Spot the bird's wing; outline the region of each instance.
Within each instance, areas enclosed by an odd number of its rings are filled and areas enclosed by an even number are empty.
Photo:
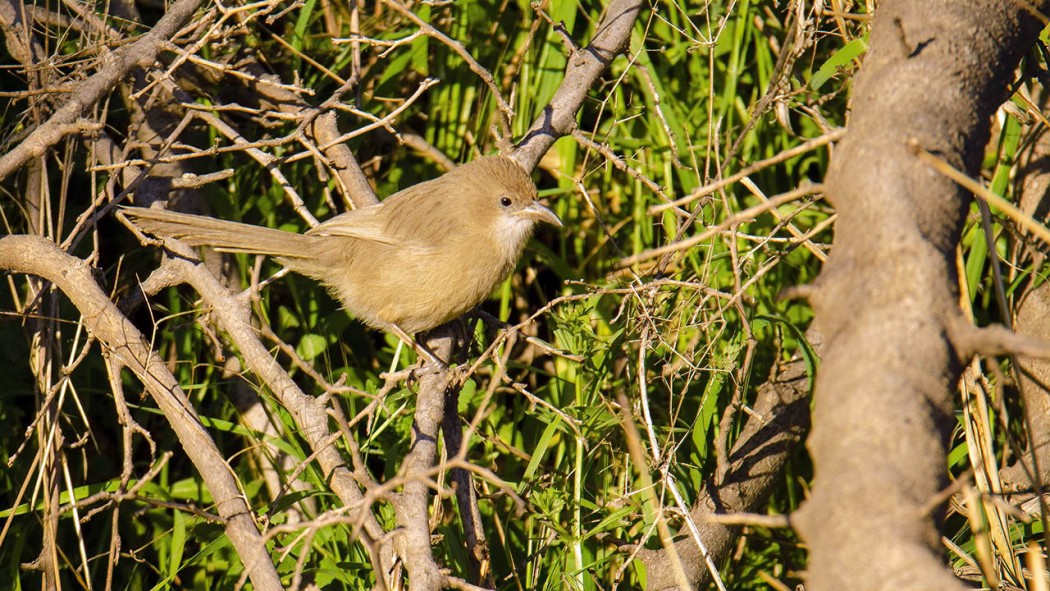
[[[350,211],[334,217],[307,232],[308,235],[326,236],[345,236],[424,253],[442,249],[449,233],[462,223],[446,205],[442,183],[430,181],[405,188],[377,205]]]
[[[305,234],[313,236],[329,236],[350,237],[386,245],[401,246],[401,240],[386,231],[386,219],[383,213],[383,203],[376,205],[353,210],[336,216],[309,230]]]

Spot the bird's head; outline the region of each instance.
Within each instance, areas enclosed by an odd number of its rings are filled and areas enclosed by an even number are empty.
[[[511,159],[500,156],[477,158],[449,173],[445,177],[454,177],[457,182],[469,195],[469,199],[464,199],[464,215],[473,218],[476,230],[492,232],[494,240],[519,252],[531,234],[537,222],[545,222],[561,228],[562,222],[552,211],[537,201],[537,189],[527,173]]]

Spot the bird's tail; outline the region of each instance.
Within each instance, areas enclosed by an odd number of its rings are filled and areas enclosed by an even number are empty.
[[[176,238],[192,246],[210,246],[222,251],[261,254],[292,259],[311,255],[314,237],[278,230],[208,217],[150,208],[125,207],[120,210],[136,226],[146,233],[162,237]]]

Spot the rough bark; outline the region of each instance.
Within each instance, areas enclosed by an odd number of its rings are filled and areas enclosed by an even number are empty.
[[[966,355],[951,340],[968,327],[958,310],[955,246],[972,196],[918,159],[910,146],[919,146],[974,177],[990,134],[990,116],[1004,99],[1014,68],[1040,28],[1037,20],[1019,5],[987,0],[968,2],[889,0],[880,4],[874,20],[868,54],[854,84],[853,113],[848,132],[835,154],[826,179],[826,192],[839,214],[832,256],[813,289],[812,300],[827,346],[816,385],[812,433],[808,443],[817,470],[811,497],[794,519],[810,550],[807,589],[964,589],[944,567],[936,520],[927,507],[946,485],[946,449],[954,422],[954,392]]]
[[[1000,476],[1006,489],[1030,488],[1036,481],[1044,487],[1050,480],[1050,395],[1050,360],[1030,359],[1019,362],[1018,383],[1028,421],[1028,448],[1023,457],[1017,458],[1014,464],[1002,470]],[[1042,128],[1031,148],[1021,159],[1018,175],[1021,208],[1041,223],[1048,224],[1050,217],[1050,132]],[[1018,333],[1050,341],[1050,284],[1043,283],[1026,291],[1019,301],[1014,324]],[[1037,250],[1031,253],[1034,260],[1033,267],[1039,269],[1045,262],[1045,255]]]
[[[1050,361],[1043,359],[1020,360],[1018,384],[1028,421],[1028,448],[1023,457],[1017,459],[1016,463],[1004,469],[1000,475],[1006,490],[1029,489],[1037,482],[1044,488],[1050,480],[1050,395]],[[1050,341],[1050,284],[1044,283],[1026,293],[1019,306],[1016,319],[1017,331],[1021,334]]]
[[[460,387],[450,370],[430,364],[423,369],[426,373],[420,380],[416,409],[414,414],[412,443],[400,471],[406,480],[402,490],[393,501],[397,511],[398,528],[394,541],[397,552],[403,559],[409,574],[410,588],[414,591],[436,591],[447,586],[447,578],[440,570],[431,549],[431,536],[429,515],[431,472],[436,464],[438,432],[445,412],[446,390]],[[446,325],[428,333],[427,342],[431,350],[441,359],[450,359],[456,345],[452,327]]]

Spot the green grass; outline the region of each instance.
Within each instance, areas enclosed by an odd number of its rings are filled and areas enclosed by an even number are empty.
[[[672,199],[821,134],[823,125],[844,125],[851,77],[866,47],[867,21],[820,17],[802,56],[778,71],[778,55],[793,30],[783,2],[749,1],[700,6],[665,1],[643,13],[632,34],[628,56],[618,58],[579,116],[579,133],[623,161],[632,175],[574,138],[559,139],[535,175],[543,196],[567,224],[563,231],[541,230],[515,273],[483,308],[513,325],[553,301],[536,323],[524,327],[499,383],[502,367],[488,360],[460,394],[460,416],[479,421],[467,457],[503,481],[478,480],[480,505],[492,554],[491,567],[499,589],[641,589],[645,576],[617,545],[622,542],[659,547],[637,470],[673,475],[682,496],[690,503],[714,472],[716,438],[732,440],[749,414],[737,411],[726,435],[719,424],[734,398],[747,405],[775,362],[797,351],[812,312],[804,302],[777,300],[783,289],[813,281],[821,261],[793,237],[824,225],[833,211],[826,202],[790,203],[719,233],[691,248],[623,269],[621,259],[695,235],[761,200],[740,182],[686,205],[682,214],[649,211],[664,202],[651,183]],[[286,584],[297,574],[325,589],[371,589],[375,579],[367,554],[344,519],[311,528],[286,527],[296,513],[344,517],[316,464],[303,466],[304,489],[273,499],[264,482],[267,444],[287,454],[295,468],[311,454],[289,415],[265,390],[257,393],[281,434],[264,434],[245,425],[229,392],[256,385],[224,370],[216,340],[187,288],[169,288],[152,300],[154,316],[136,315],[139,326],[157,323],[155,349],[171,366],[238,478],[261,524],[282,529],[270,539],[272,556]],[[244,569],[213,516],[210,496],[163,420],[132,378],[124,378],[134,419],[151,433],[158,452],[174,453],[133,499],[105,507],[77,531],[72,510],[59,513],[62,588],[82,588],[81,550],[94,588],[101,588],[114,526],[124,553],[112,576],[115,589],[234,588]],[[396,339],[367,332],[311,281],[287,276],[261,292],[255,312],[325,383],[269,343],[276,357],[307,392],[320,394],[326,384],[342,384],[338,400],[369,471],[380,481],[393,477],[409,445],[415,400],[412,387],[398,386],[370,406],[396,356]],[[429,76],[441,81],[391,125],[396,132],[417,134],[457,162],[496,151],[497,101],[457,54],[435,39],[422,37],[390,49],[365,47],[359,92],[345,95],[361,110],[382,118]],[[415,8],[418,16],[454,39],[490,70],[517,115],[509,127],[517,140],[555,92],[569,58],[562,36],[525,1],[474,0]],[[25,331],[17,315],[0,322],[0,354],[13,370],[0,378],[0,457],[11,469],[0,471],[0,520],[12,519],[12,531],[0,547],[0,579],[37,588],[41,575],[18,568],[38,554],[44,533],[40,495],[15,498],[24,480],[37,478],[41,441],[24,433],[42,403],[34,388]],[[70,377],[77,388],[56,407],[71,479],[50,486],[60,504],[119,488],[123,455],[114,400],[96,347]],[[260,53],[282,81],[314,90],[317,104],[340,84],[302,57],[307,56],[344,78],[350,77],[351,45],[332,41],[351,32],[346,7],[309,1],[272,23],[251,20],[239,40],[245,53]],[[304,229],[267,172],[240,152],[195,158],[198,172],[233,168],[235,176],[204,191],[216,216],[289,229]],[[793,532],[747,527],[731,559],[717,566],[729,589],[765,589],[770,576],[790,587],[800,582],[806,554]],[[435,165],[380,129],[348,142],[383,196],[441,173]],[[984,322],[1000,314],[987,257],[991,249],[1007,260],[1018,255],[1005,225],[996,223],[994,250],[976,221],[965,232],[963,258],[974,315]],[[116,225],[102,240],[104,284],[127,297],[157,261],[157,249],[143,249]],[[821,148],[751,174],[754,188],[769,198],[823,177],[829,152]],[[312,157],[278,165],[315,215],[324,218],[343,206],[335,182],[321,177]],[[1010,114],[985,164],[993,191],[1011,197],[1010,174],[1030,126]],[[466,558],[454,497],[435,498],[435,554],[455,573],[466,573]],[[805,499],[812,468],[801,449],[771,494],[769,513],[789,513]],[[545,13],[577,43],[585,43],[602,12],[601,2],[555,2]],[[362,36],[389,41],[406,38],[416,28],[392,11],[366,6],[361,19]],[[651,460],[655,441],[664,465],[635,466],[628,455],[616,394],[625,394]],[[94,197],[80,156],[63,160],[76,179],[66,194],[67,229]],[[1006,293],[1012,298],[1042,271],[1029,261],[1012,261]],[[271,129],[231,117],[247,139],[275,138],[294,132],[294,122]],[[159,458],[139,436],[130,451],[136,477],[144,476]],[[945,536],[972,554],[977,543],[968,523],[955,516]],[[197,122],[182,141],[202,147],[227,141]],[[78,314],[62,305],[60,343],[67,359]],[[1014,546],[1041,539],[1040,525],[1010,523]],[[4,135],[15,133],[25,102],[5,98]],[[2,211],[13,232],[26,231],[25,209],[6,199]],[[249,284],[254,257],[231,258],[232,280]],[[961,429],[950,464],[954,475],[967,471],[966,441]],[[126,127],[129,114],[115,96],[107,124]],[[385,528],[396,523],[389,504],[372,507]],[[825,253],[833,235],[827,227],[810,239]],[[0,80],[2,91],[25,88],[9,71]],[[547,342],[560,356],[524,343],[525,334]],[[478,327],[472,357],[487,346],[490,335]],[[288,142],[271,153],[290,158],[302,147]],[[344,112],[343,131],[368,122]],[[763,113],[753,110],[770,91],[777,97]],[[654,497],[671,509],[675,501],[661,488]],[[13,290],[26,299],[26,281],[16,277]],[[207,57],[218,60],[233,48],[214,47]],[[521,515],[507,489],[525,499]],[[397,363],[406,367],[414,357],[402,350]],[[17,194],[25,188],[9,181],[3,191]],[[650,423],[640,406],[644,387]],[[9,293],[1,309],[16,310]],[[280,35],[296,53],[271,40]],[[278,267],[266,261],[263,278]]]

